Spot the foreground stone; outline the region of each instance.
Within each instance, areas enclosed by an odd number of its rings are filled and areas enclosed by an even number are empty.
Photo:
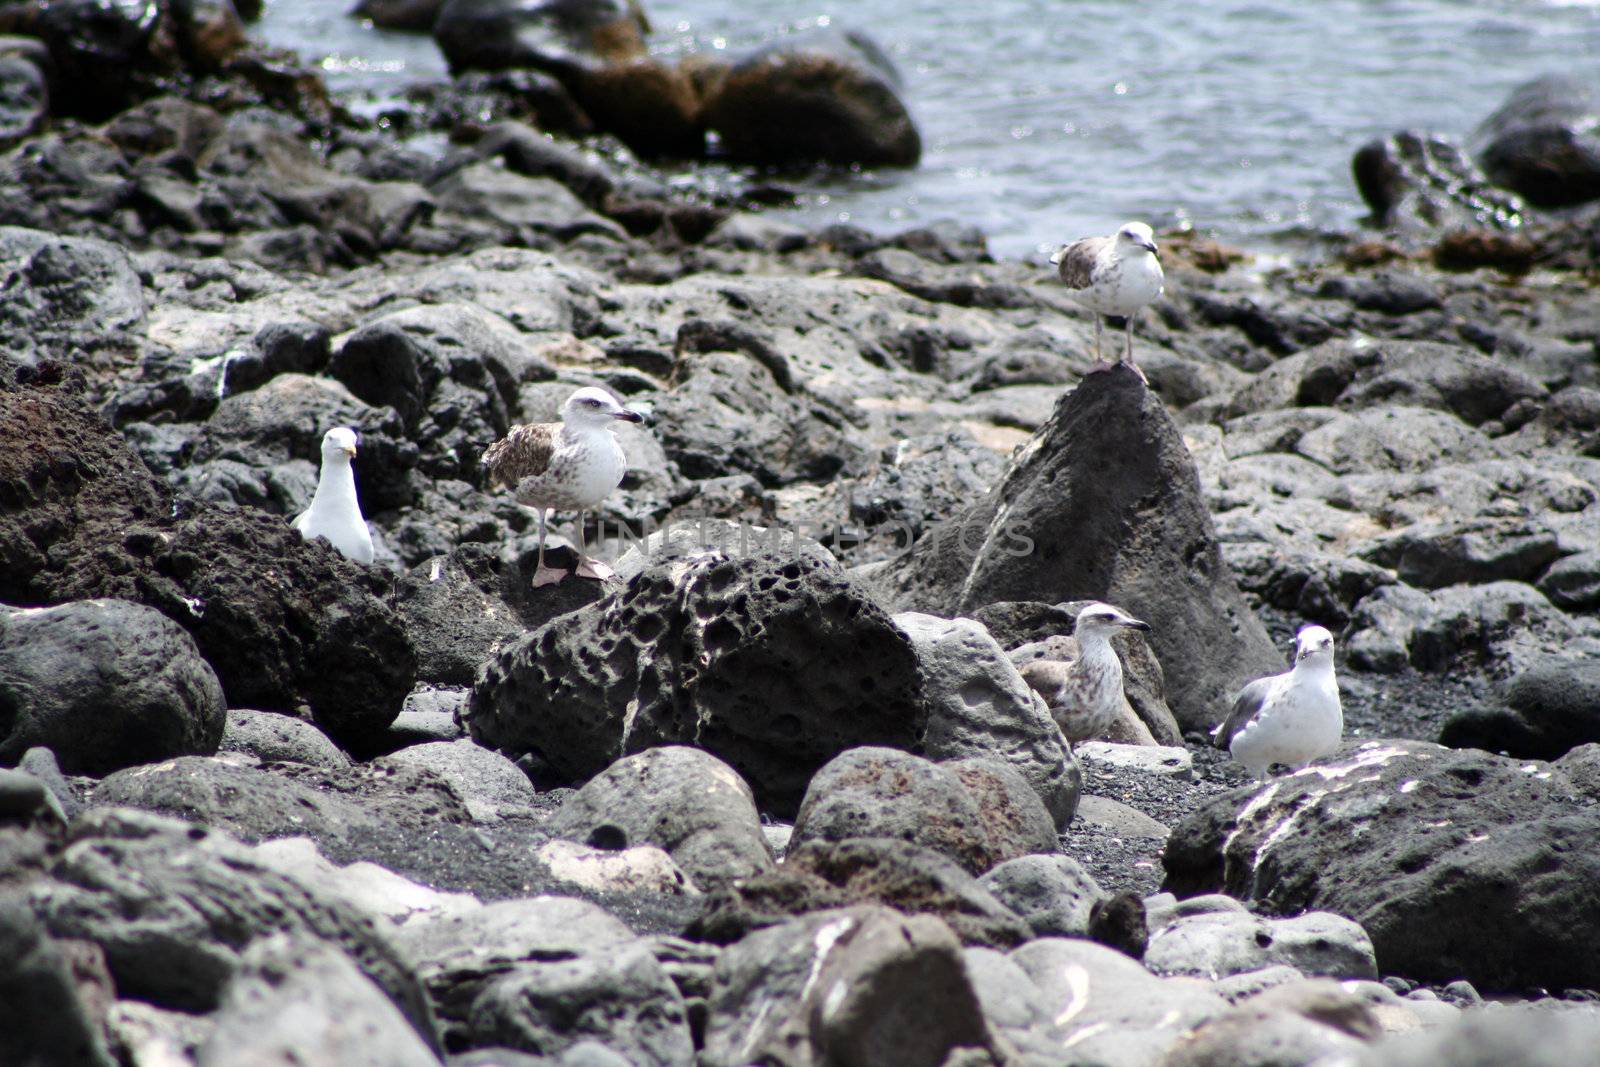
[[[1600,817],[1556,764],[1518,761],[1409,741],[1373,741],[1347,748],[1338,758],[1261,786],[1224,793],[1174,828],[1165,853],[1166,887],[1184,895],[1220,890],[1284,916],[1318,908],[1357,920],[1370,936],[1381,972],[1442,983],[1464,977],[1488,992],[1595,987],[1600,981],[1600,964],[1579,945],[1593,933],[1594,911],[1585,904],[1600,872],[1594,852],[1582,844],[1600,833]]]

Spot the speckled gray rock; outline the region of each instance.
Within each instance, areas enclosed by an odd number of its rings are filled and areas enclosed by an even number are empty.
[[[984,626],[969,619],[948,620],[915,612],[901,612],[893,620],[910,637],[917,655],[930,715],[922,749],[932,759],[954,759],[970,756],[1000,758],[1014,766],[1035,789],[1059,829],[1069,823],[1076,807],[1082,782],[1070,749],[1052,718]]]
[[[1368,1042],[1380,1035],[1380,1022],[1360,997],[1343,989],[1339,983],[1323,980],[1301,981],[1270,989],[1237,1005],[1233,1010],[1203,1025],[1160,1059],[1160,1067],[1271,1067],[1275,1065],[1341,1061],[1363,1050]]]
[[[68,772],[98,774],[171,756],[214,753],[223,732],[225,709],[222,687],[187,632],[153,608],[122,600],[83,600],[48,608],[26,609],[0,607],[0,704],[12,709],[0,740],[0,762],[14,763],[32,746],[48,746]]]
[[[430,771],[452,787],[465,803],[475,819],[486,822],[498,819],[504,811],[525,809],[535,802],[537,793],[529,777],[509,759],[468,739],[426,743],[403,748],[375,761],[379,767],[412,767]]]
[[[1001,863],[980,878],[979,882],[1026,922],[1036,936],[1088,937],[1091,911],[1095,903],[1108,896],[1076,860],[1064,855],[1027,855]]]
[[[977,805],[988,835],[992,852],[999,862],[1035,853],[1052,852],[1059,846],[1058,833],[1053,819],[1036,792],[1012,764],[994,757],[973,757],[942,763],[944,768],[954,773]]]
[[[350,766],[350,758],[313,724],[282,713],[244,709],[227,709],[226,724],[219,747],[219,751],[247,753],[263,761],[275,762],[284,761],[338,768]]]
[[[1378,974],[1371,941],[1359,925],[1346,918],[1326,912],[1310,912],[1290,918],[1270,919],[1239,912],[1223,912],[1178,918],[1162,926],[1152,937],[1144,958],[1147,966],[1157,973],[1214,977],[1257,970],[1271,964],[1289,964],[1305,974],[1354,979],[1376,978]]]
[[[701,889],[711,889],[732,880],[772,870],[773,861],[749,787],[730,767],[710,754],[682,746],[664,746],[619,760],[567,798],[548,825],[552,834],[610,849],[648,843],[664,848]]]

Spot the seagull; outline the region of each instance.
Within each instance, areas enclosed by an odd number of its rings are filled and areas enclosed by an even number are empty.
[[[544,555],[548,512],[552,509],[585,510],[602,502],[619,484],[627,468],[625,454],[611,427],[616,420],[642,423],[642,416],[622,405],[606,390],[587,386],[574,392],[561,407],[561,422],[513,426],[505,436],[487,449],[481,458],[491,480],[511,488],[518,503],[536,509],[539,525],[538,564],[532,584],[537,587],[562,581],[568,572],[546,566]],[[601,580],[615,575],[603,562],[580,557],[577,575]]]
[[[1132,321],[1138,312],[1161,295],[1164,289],[1164,278],[1152,229],[1144,222],[1127,222],[1114,236],[1084,238],[1060,249],[1050,258],[1074,300],[1094,314],[1096,363],[1089,373],[1111,370],[1116,364],[1104,360],[1102,353],[1103,315],[1113,315],[1125,318],[1125,346],[1122,359],[1135,367],[1132,352]]]
[[[1333,635],[1322,626],[1310,625],[1298,631],[1293,669],[1285,673],[1256,679],[1244,687],[1235,699],[1231,714],[1212,734],[1214,746],[1227,750],[1257,778],[1265,776],[1271,765],[1284,764],[1295,770],[1337,749],[1343,733],[1342,709],[1335,677]]]
[[[1095,601],[1077,613],[1074,639],[1057,637],[1019,647],[1012,655],[1025,682],[1044,699],[1064,735],[1075,744],[1103,735],[1114,725],[1126,701],[1121,663],[1109,640],[1117,631],[1125,628],[1148,632],[1152,627],[1111,605]]]
[[[309,507],[291,522],[306,540],[324,536],[342,555],[364,564],[372,564],[374,557],[373,543],[358,502],[351,460],[357,453],[357,435],[351,428],[337,427],[325,432],[321,445],[321,466],[318,484]]]

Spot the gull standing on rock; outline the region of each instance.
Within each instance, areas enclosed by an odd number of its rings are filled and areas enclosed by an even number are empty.
[[[1342,709],[1335,676],[1333,635],[1320,625],[1304,626],[1297,635],[1294,665],[1289,672],[1254,680],[1241,690],[1227,719],[1212,733],[1215,746],[1227,750],[1256,777],[1264,777],[1272,765],[1283,764],[1295,770],[1334,751],[1341,741],[1343,729]]]
[[[626,456],[611,427],[618,420],[642,423],[641,415],[623,406],[607,391],[592,386],[576,390],[561,407],[561,422],[514,426],[481,457],[491,479],[511,488],[518,503],[536,509],[539,526],[538,566],[532,583],[537,587],[562,581],[567,571],[546,566],[544,556],[548,510],[555,509],[583,511],[600,503],[616,489],[627,469]],[[581,557],[577,575],[602,579],[614,576],[610,568],[600,561]]]
[[[357,453],[357,436],[351,428],[338,427],[326,431],[321,444],[321,466],[318,484],[309,508],[294,519],[292,524],[306,540],[324,536],[344,556],[365,564],[373,563],[374,549],[370,534],[359,507],[351,461]]]
[[[1062,649],[1054,656],[1048,646],[1041,657],[1024,663],[1018,669],[1024,679],[1044,700],[1066,738],[1075,744],[1104,735],[1116,723],[1125,702],[1122,665],[1109,640],[1122,628],[1150,631],[1151,626],[1106,603],[1094,602],[1080,609],[1075,619],[1076,658],[1065,658],[1071,651]]]
[[[1125,318],[1125,348],[1121,358],[1138,370],[1132,358],[1132,320],[1140,310],[1160,296],[1164,289],[1164,278],[1152,229],[1143,222],[1128,222],[1114,236],[1084,238],[1060,249],[1050,258],[1074,300],[1094,314],[1096,366],[1089,373],[1112,369],[1116,364],[1104,360],[1102,353],[1103,315],[1113,315]]]

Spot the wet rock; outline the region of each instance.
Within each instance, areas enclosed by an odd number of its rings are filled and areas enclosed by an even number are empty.
[[[994,1046],[964,966],[959,943],[944,924],[927,916],[906,917],[884,908],[862,907],[818,913],[752,935],[719,956],[710,998],[703,1063],[710,1067],[734,1067],[774,1056],[795,1064],[888,1063],[937,1067],[959,1049],[986,1050]]]
[[[1498,184],[1512,190],[1541,207],[1566,207],[1600,198],[1600,137],[1594,130],[1600,119],[1600,93],[1590,84],[1569,77],[1547,76],[1519,85],[1473,134],[1477,157],[1485,172]]]
[[[917,655],[930,717],[924,736],[924,750],[933,760],[979,756],[1000,759],[1019,772],[1033,788],[1058,828],[1068,824],[1076,808],[1082,781],[1074,758],[1053,720],[990,635],[980,625],[965,619],[947,620],[910,611],[894,615],[894,621],[910,638]]]
[[[641,54],[647,27],[642,10],[621,0],[536,0],[532,3],[513,0],[446,0],[431,30],[452,71],[530,67],[551,72],[566,80],[582,68],[609,60],[627,58]]]
[[[1000,902],[1022,918],[1035,936],[1088,937],[1091,911],[1095,904],[1108,896],[1076,860],[1064,855],[1028,855],[1002,862],[978,879]]]
[[[718,76],[704,103],[703,122],[719,134],[721,150],[734,160],[766,164],[824,163],[914,166],[921,154],[921,137],[900,94],[900,78],[888,56],[862,31],[828,29],[783,36],[743,57]]]
[[[1440,742],[1454,748],[1478,748],[1519,758],[1553,760],[1584,744],[1600,741],[1600,660],[1584,659],[1542,661],[1515,677],[1507,687],[1503,705],[1456,712],[1442,726]]]
[[[226,714],[226,724],[218,747],[220,751],[244,753],[266,762],[294,762],[332,768],[349,767],[351,759],[313,724],[286,714],[245,709],[229,709]]]
[[[1168,680],[1174,715],[1185,728],[1208,726],[1246,675],[1267,673],[1278,661],[1263,630],[1245,605],[1221,557],[1190,454],[1162,405],[1130,371],[1095,375],[1062,398],[1049,422],[1011,465],[1003,482],[986,500],[930,532],[910,552],[887,564],[876,580],[898,606],[953,613],[1004,600],[1099,598],[1119,605],[1152,624],[1150,643]]]
[[[1289,964],[1305,974],[1354,979],[1378,977],[1371,941],[1359,925],[1339,915],[1318,911],[1283,919],[1265,919],[1244,913],[1224,912],[1177,918],[1154,933],[1145,956],[1146,966],[1158,973],[1213,977],[1243,973],[1276,964]]]
[[[468,739],[427,743],[405,747],[375,761],[377,767],[417,768],[430,772],[448,784],[460,796],[476,821],[495,821],[506,811],[516,812],[528,808],[536,800],[536,790],[526,774],[507,758]]]
[[[795,821],[792,847],[810,841],[835,842],[858,838],[892,838],[917,844],[949,857],[973,875],[981,874],[1003,858],[990,834],[977,798],[954,770],[898,750],[864,746],[844,752],[819,770],[809,785]],[[1054,846],[1053,826],[1043,847]]]
[[[749,787],[729,766],[705,752],[680,746],[663,746],[617,761],[567,799],[548,825],[553,834],[609,850],[647,843],[663,847],[701,889],[709,889],[773,869],[773,856],[761,832],[761,823]]]
[[[216,1007],[251,943],[275,933],[302,934],[341,947],[390,998],[420,1034],[432,1035],[432,1020],[425,997],[410,968],[364,914],[316,887],[280,874],[249,849],[216,832],[155,815],[117,808],[88,812],[73,824],[67,846],[51,866],[49,880],[35,884],[30,899],[54,938],[86,938],[102,947],[120,994],[172,1008],[204,1012]]]
[[[60,1063],[66,1067],[110,1067],[114,1062],[92,1012],[79,994],[67,953],[49,937],[25,899],[8,894],[0,898],[0,1059],[7,1063],[26,1064]]]
[[[1526,209],[1519,197],[1496,188],[1456,140],[1440,134],[1407,130],[1370,142],[1357,151],[1352,163],[1356,183],[1378,226],[1415,234],[1466,227],[1509,228],[1520,224]]]
[[[608,598],[536,630],[489,661],[475,686],[466,717],[472,737],[511,755],[533,751],[568,780],[591,778],[625,754],[664,744],[690,744],[727,761],[750,785],[762,807],[793,813],[814,770],[842,750],[868,743],[914,748],[926,722],[915,655],[909,641],[862,589],[825,561],[762,556],[657,561]],[[800,664],[828,662],[827,672],[806,672]]]
[[[1183,894],[1221,890],[1258,903],[1267,914],[1293,914],[1312,909],[1358,917],[1370,937],[1380,970],[1443,983],[1463,977],[1490,991],[1594,985],[1595,961],[1575,948],[1573,917],[1584,910],[1577,900],[1598,874],[1579,842],[1596,832],[1594,808],[1580,805],[1571,782],[1547,766],[1409,741],[1363,742],[1312,772],[1217,796],[1175,828],[1163,858],[1169,888]],[[1280,832],[1291,818],[1296,832]]]
[[[516,973],[519,967],[610,954],[635,942],[635,936],[624,924],[593,904],[570,897],[541,896],[491,903],[470,912],[427,917],[396,932],[396,942],[425,986],[439,1017],[446,1047],[458,1049],[472,1041],[469,1021],[475,1001],[498,978]]]
[[[433,1033],[419,1034],[386,994],[339,949],[312,936],[279,936],[259,938],[242,954],[241,965],[226,987],[211,1034],[196,1052],[196,1064],[208,1067],[239,1067],[266,1062],[340,1064],[405,1067],[425,1067],[438,1064]]]
[[[222,687],[187,632],[151,607],[119,600],[87,600],[41,609],[0,608],[0,703],[9,709],[7,733],[0,739],[0,761],[15,763],[29,747],[47,746],[70,773],[96,774],[179,755],[215,753],[226,721]]]

